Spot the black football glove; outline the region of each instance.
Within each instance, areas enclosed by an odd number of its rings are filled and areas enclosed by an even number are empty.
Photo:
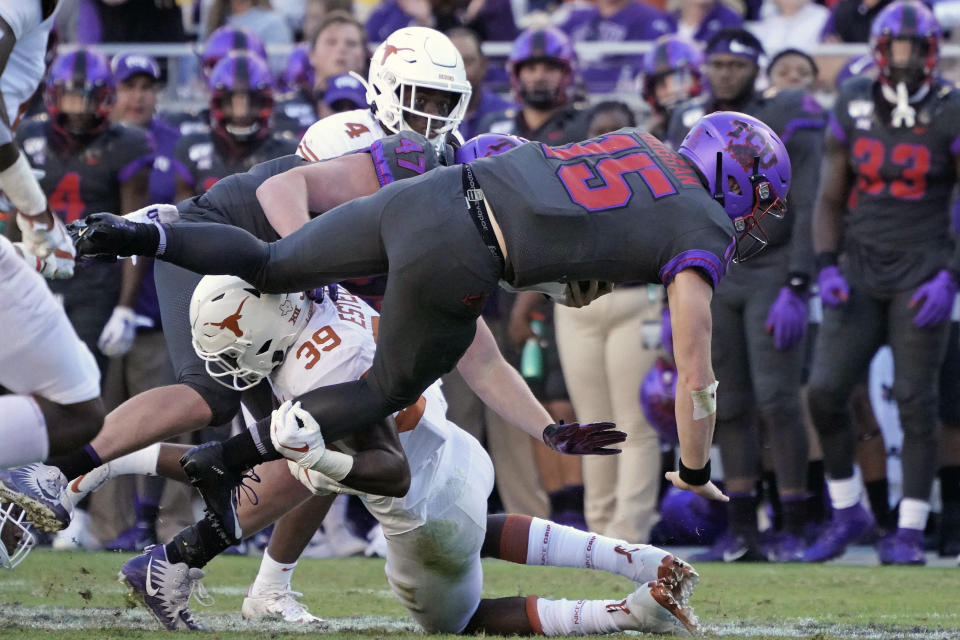
[[[542,439],[548,447],[564,454],[577,455],[612,455],[621,453],[621,449],[607,448],[611,445],[622,443],[626,440],[627,434],[621,431],[615,430],[616,424],[609,422],[588,423],[581,425],[575,422],[570,424],[548,425],[543,432]]]
[[[160,239],[159,231],[154,224],[145,224],[133,222],[122,217],[108,213],[95,213],[68,225],[67,229],[75,245],[78,256],[116,256],[125,257],[134,255],[151,256],[156,255]]]

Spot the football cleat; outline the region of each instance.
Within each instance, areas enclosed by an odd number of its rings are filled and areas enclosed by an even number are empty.
[[[87,511],[78,508],[74,510],[72,518],[68,526],[56,533],[51,543],[52,549],[59,551],[72,551],[95,550],[102,548],[102,543],[92,532],[90,526],[90,517]]]
[[[73,479],[67,486],[65,493],[71,505],[75,506],[84,498],[104,485],[110,478],[110,471],[109,462],[96,468],[85,474]]]
[[[622,541],[613,549],[617,556],[617,573],[633,581],[636,587],[661,578],[671,578],[681,582],[692,582],[694,587],[700,577],[694,569],[687,563],[664,550],[654,546],[645,544],[629,544]]]
[[[662,633],[683,634],[697,632],[698,622],[692,608],[681,604],[672,596],[675,586],[669,578],[662,578],[639,587],[622,602],[607,605],[607,611],[611,613],[620,610],[631,619],[627,624],[619,623],[620,628],[653,633]]]
[[[189,601],[192,595],[205,607],[213,604],[200,580],[206,575],[201,569],[188,567],[185,563],[172,563],[167,560],[165,548],[160,545],[146,548],[144,553],[129,560],[122,566],[118,576],[119,581],[126,584],[130,589],[129,598],[144,605],[166,630],[205,630],[194,618],[189,609]]]
[[[228,544],[235,545],[242,540],[242,532],[236,511],[237,501],[236,488],[243,481],[243,476],[227,469],[223,459],[223,448],[221,442],[209,442],[193,448],[180,458],[180,464],[191,483],[199,492],[205,503],[205,511],[216,529]]]
[[[705,551],[691,557],[691,560],[698,562],[763,562],[767,560],[766,556],[763,554],[757,541],[749,539],[745,536],[725,533],[718,537],[715,544]]]
[[[104,545],[104,548],[109,551],[141,551],[148,547],[157,544],[157,535],[154,527],[144,523],[138,522],[122,532],[115,538]]]
[[[926,564],[924,549],[923,531],[905,528],[898,528],[896,532],[881,539],[877,544],[877,549],[880,561],[885,565],[922,565]]]
[[[835,509],[828,526],[819,537],[806,551],[803,558],[803,562],[823,562],[840,556],[844,554],[848,545],[855,543],[871,533],[876,525],[874,517],[859,503],[854,506],[842,509]]]
[[[265,590],[251,596],[252,585],[242,603],[241,613],[244,620],[256,620],[262,618],[273,618],[287,622],[326,625],[326,621],[319,617],[313,615],[308,611],[307,607],[296,599],[304,594],[290,590],[289,585],[284,585],[274,590]]]
[[[42,531],[53,532],[65,528],[70,522],[72,507],[65,494],[67,480],[58,468],[40,463],[36,463],[25,466],[11,469],[0,469],[0,499],[20,505],[26,511],[26,519],[33,523],[34,527]]]
[[[803,537],[785,532],[781,532],[776,535],[767,549],[767,559],[771,562],[803,562],[806,547]]]

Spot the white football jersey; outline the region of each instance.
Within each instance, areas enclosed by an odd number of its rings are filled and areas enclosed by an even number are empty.
[[[46,67],[45,61],[48,38],[61,3],[45,21],[42,17],[41,2],[37,0],[1,0],[0,5],[0,15],[12,29],[16,41],[0,78],[0,87],[5,103],[10,124],[13,125],[17,118],[20,107],[30,99],[43,77]]]
[[[357,109],[327,116],[311,125],[300,141],[297,151],[298,155],[309,161],[315,162],[336,157],[368,147],[374,142],[388,135],[376,119],[370,109]]]
[[[281,402],[295,398],[317,388],[360,379],[372,365],[380,315],[363,301],[340,288],[337,302],[327,299],[314,305],[311,319],[289,351],[284,362],[269,378],[274,392]],[[427,389],[417,403],[395,415],[400,441],[411,469],[411,486],[405,498],[386,498],[379,496],[362,496],[371,512],[388,531],[398,533],[411,530],[426,521],[428,502],[440,487],[435,487],[434,482],[442,462],[450,457],[443,452],[457,427],[446,419],[447,405],[438,382]],[[329,479],[329,491],[357,493]],[[349,452],[349,447],[338,441],[337,448]]]

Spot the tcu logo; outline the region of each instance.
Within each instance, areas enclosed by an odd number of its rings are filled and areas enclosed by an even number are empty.
[[[749,123],[739,120],[733,120],[735,127],[727,133],[727,137],[731,138],[727,145],[726,150],[732,158],[740,164],[746,172],[751,172],[754,165],[754,158],[759,156],[759,164],[761,168],[767,169],[777,164],[778,160],[771,144],[765,140],[763,134]]]

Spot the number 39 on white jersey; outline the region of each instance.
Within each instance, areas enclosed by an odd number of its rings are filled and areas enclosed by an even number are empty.
[[[327,298],[321,303],[314,303],[311,319],[289,351],[283,364],[269,377],[274,391],[280,401],[290,400],[317,388],[360,379],[372,365],[380,317],[378,313],[358,298],[340,288],[336,303]],[[412,481],[407,496],[401,499],[375,498],[368,502],[368,507],[381,522],[393,530],[408,530],[420,525],[427,514],[423,510],[431,493],[431,481],[435,474],[433,469],[445,456],[440,453],[458,428],[446,420],[447,405],[438,382],[425,391],[418,402],[395,415],[400,441],[411,469]],[[331,481],[331,491],[337,486]]]

